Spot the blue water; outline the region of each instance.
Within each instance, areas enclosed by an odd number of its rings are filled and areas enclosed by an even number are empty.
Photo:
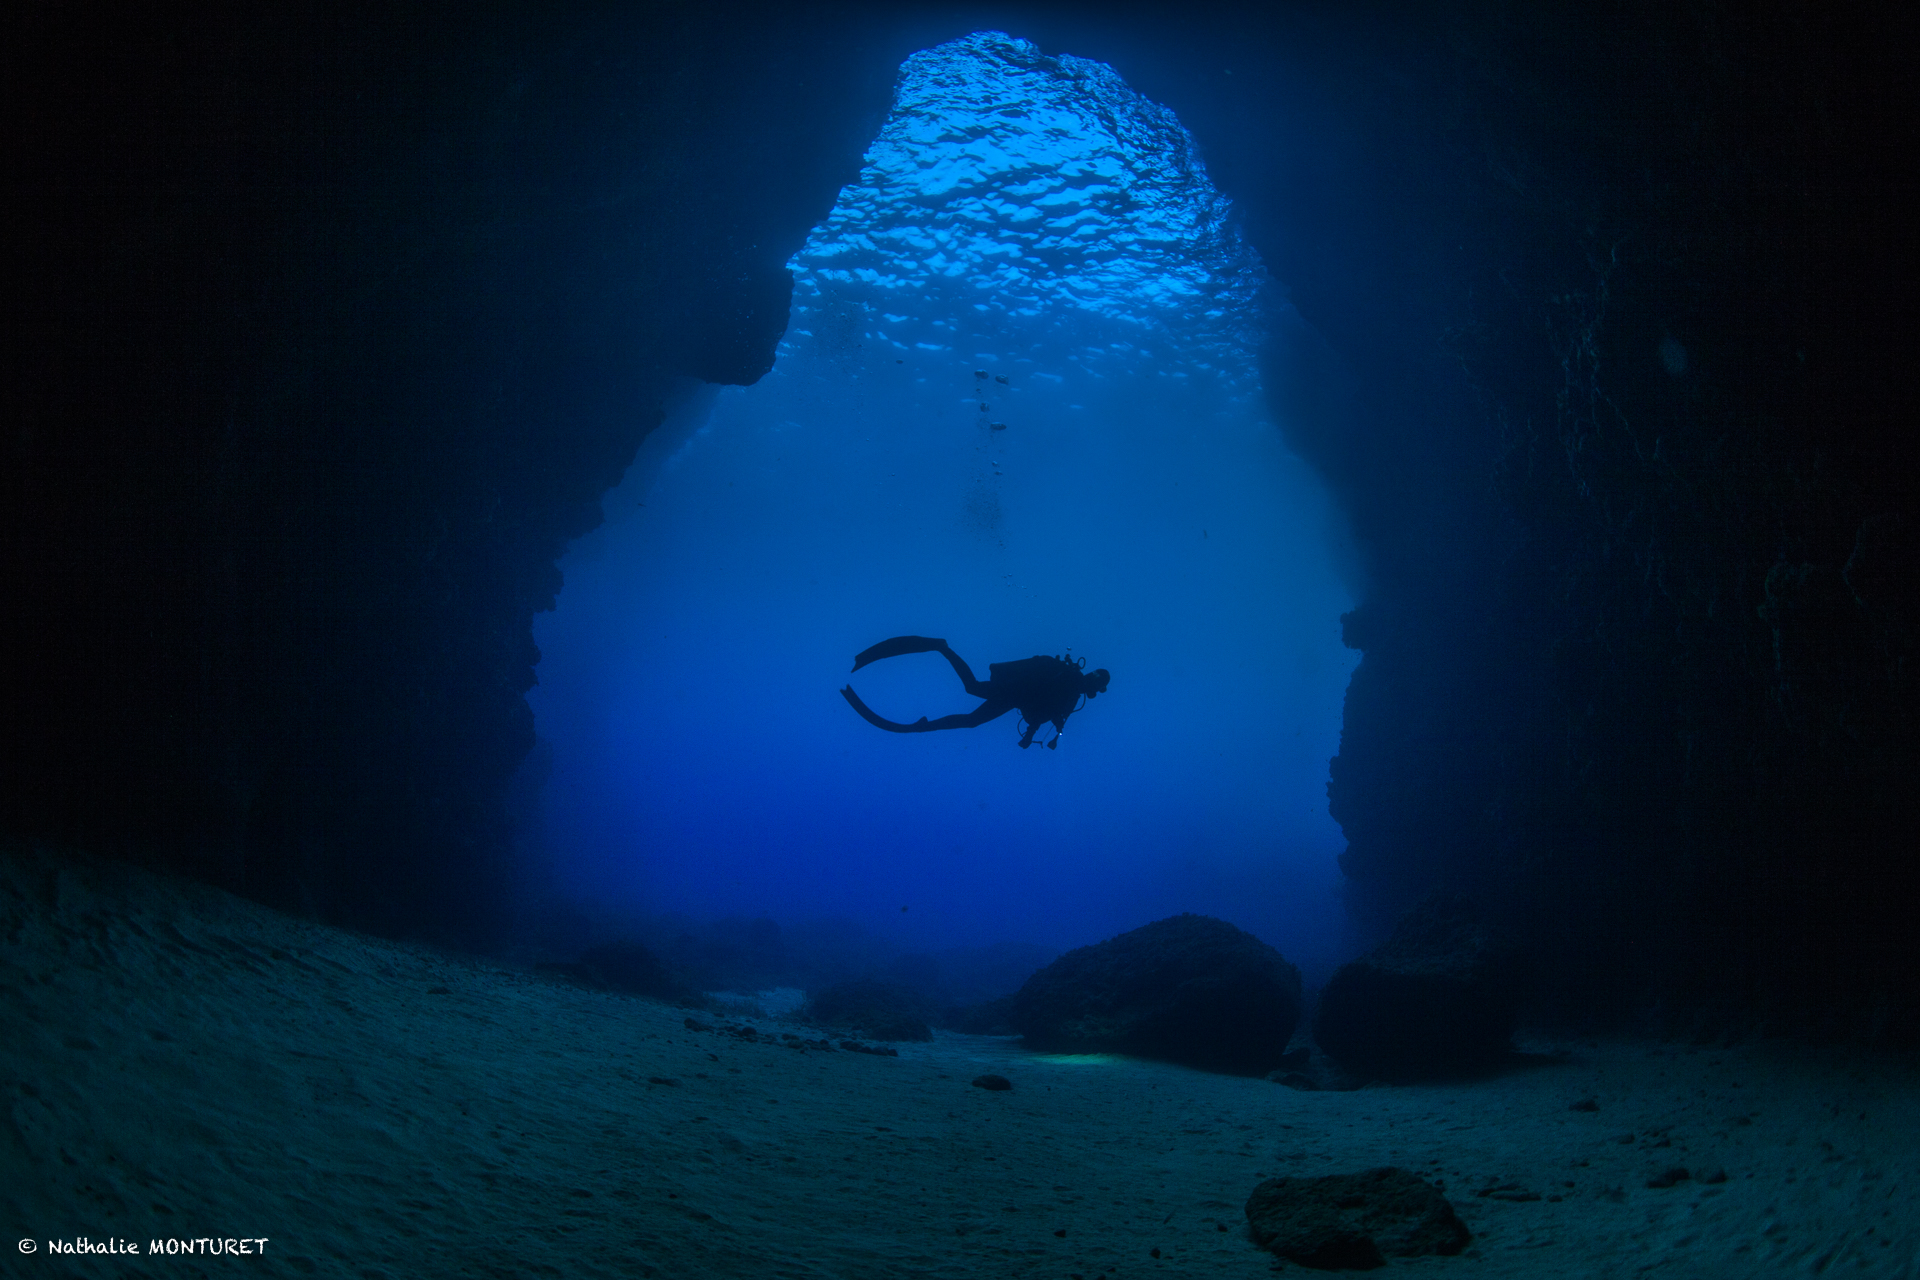
[[[1288,452],[1262,393],[1255,358],[1284,302],[1238,234],[1189,137],[1171,113],[1131,92],[1108,67],[984,33],[914,55],[862,173],[794,260],[795,312],[773,373],[751,388],[691,388],[606,502],[607,524],[571,550],[558,609],[535,627],[543,657],[532,705],[555,757],[541,837],[567,894],[636,913],[850,920],[912,950],[1019,940],[1067,948],[1184,910],[1223,916],[1315,967],[1343,947],[1335,858],[1345,843],[1326,810],[1327,767],[1355,654],[1340,645],[1338,616],[1350,607],[1338,514],[1311,470]],[[879,714],[901,722],[975,707],[937,654],[893,658],[848,675],[854,653],[899,633],[946,637],[984,680],[989,663],[1066,650],[1112,672],[1112,689],[1072,718],[1058,750],[1017,750],[1017,714],[973,730],[896,736],[860,721],[836,691],[849,681]]]

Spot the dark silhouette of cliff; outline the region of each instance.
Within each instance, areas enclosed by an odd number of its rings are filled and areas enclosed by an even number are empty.
[[[784,262],[852,170],[885,101],[889,68],[825,46],[799,47],[781,24],[741,25],[662,6],[624,19],[583,11],[296,8],[246,16],[190,6],[146,22],[104,9],[27,7],[7,18],[9,147],[28,234],[12,245],[4,487],[7,678],[0,708],[11,741],[0,806],[9,829],[168,864],[282,906],[387,932],[425,931],[479,945],[503,928],[512,836],[501,796],[531,742],[532,618],[561,588],[555,562],[569,540],[600,523],[599,495],[616,482],[679,379],[748,384],[769,368],[791,292]]]

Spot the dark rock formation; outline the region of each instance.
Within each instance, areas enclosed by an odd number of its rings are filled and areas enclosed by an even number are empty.
[[[672,968],[643,944],[636,941],[621,940],[597,944],[588,948],[577,961],[570,963],[550,963],[537,966],[539,970],[586,986],[667,1000],[685,1001],[698,999],[695,992],[676,975]],[[688,1019],[689,1029],[706,1029]]]
[[[1620,1019],[1657,987],[1675,1010],[1710,1008],[1884,1040],[1919,1036],[1920,764],[1918,434],[1910,430],[1915,106],[1905,14],[1894,6],[1632,0],[1609,6],[1274,5],[1257,15],[1028,16],[1049,50],[1128,49],[1127,76],[1191,127],[1248,237],[1292,298],[1266,376],[1293,449],[1328,477],[1366,555],[1367,598],[1345,621],[1358,650],[1329,801],[1347,836],[1348,902],[1376,929],[1443,884],[1469,890],[1535,957],[1543,997],[1564,1016]],[[498,937],[513,898],[507,785],[530,744],[531,616],[554,601],[558,553],[586,529],[678,378],[748,383],[766,369],[788,308],[784,262],[859,163],[901,55],[958,31],[909,10],[644,6],[265,6],[238,24],[222,6],[179,3],[147,17],[86,1],[11,7],[4,105],[14,190],[0,462],[0,720],[10,736],[0,802],[5,832],[149,860],[318,918],[475,944]]]
[[[1435,897],[1408,915],[1383,946],[1338,970],[1322,992],[1313,1030],[1320,1047],[1347,1071],[1388,1081],[1428,1078],[1489,1066],[1509,1051],[1517,1003],[1516,966],[1512,955],[1481,928],[1476,910],[1462,897]]]
[[[988,1091],[1010,1091],[1013,1087],[1012,1082],[1002,1075],[988,1073],[978,1076],[971,1081],[971,1085]]]
[[[1383,1265],[1387,1258],[1459,1253],[1472,1237],[1440,1190],[1398,1167],[1379,1167],[1359,1174],[1270,1179],[1256,1187],[1244,1208],[1253,1237],[1258,1245],[1301,1265],[1322,1269],[1368,1269]]]
[[[820,1025],[858,1031],[869,1039],[899,1041],[931,1041],[932,1033],[926,1022],[924,1001],[915,991],[900,984],[868,979],[837,983],[813,995],[803,1013],[808,1020]]]
[[[668,966],[643,944],[631,941],[614,941],[591,946],[581,957],[579,967],[594,984],[610,989],[665,998],[671,998],[687,994]]]
[[[939,1025],[947,1029],[971,1035],[1012,1035],[1018,1033],[1012,1022],[1015,995],[1010,995],[973,1005],[949,1008],[941,1012]]]
[[[831,977],[817,982],[795,981],[802,969],[776,922],[764,917],[750,920],[728,919],[707,922],[695,932],[683,931],[664,943],[663,952],[674,966],[705,991],[753,992],[788,985],[802,986],[827,985]]]
[[[86,3],[7,16],[9,153],[27,233],[6,248],[13,342],[0,383],[0,647],[10,662],[0,699],[13,764],[0,775],[4,830],[164,865],[287,909],[371,930],[480,946],[499,941],[513,906],[508,784],[532,744],[533,614],[555,602],[558,555],[602,519],[599,506],[680,384],[753,382],[769,368],[791,295],[784,262],[856,167],[893,69],[823,30],[810,46],[794,39],[813,19],[669,10],[393,7],[261,10],[244,22],[194,2],[144,17]]]
[[[1156,922],[1101,943],[1071,951],[1031,977],[1013,999],[1011,1022],[1032,1048],[1058,1052],[1119,1052],[1238,1074],[1261,1075],[1280,1062],[1299,1016],[1301,992],[1298,970],[1271,947],[1230,924],[1210,917],[1185,914]]]
[[[1182,111],[1229,190],[1246,192],[1250,232],[1300,310],[1346,362],[1347,423],[1301,413],[1294,447],[1331,476],[1377,571],[1345,634],[1366,655],[1350,686],[1329,800],[1346,834],[1348,902],[1376,929],[1443,885],[1472,893],[1533,958],[1543,1007],[1570,1020],[1616,1020],[1659,994],[1670,1015],[1739,1018],[1888,1040],[1920,1036],[1920,864],[1907,853],[1920,820],[1920,615],[1910,583],[1920,579],[1920,436],[1910,430],[1913,243],[1883,229],[1914,222],[1915,188],[1892,179],[1913,149],[1916,85],[1899,36],[1871,6],[1814,18],[1792,4],[1713,2],[1688,8],[1633,2],[1605,12],[1542,5],[1513,22],[1451,14],[1397,25],[1382,56],[1405,80],[1342,106],[1353,142],[1321,160],[1388,219],[1394,187],[1435,212],[1394,235],[1395,265],[1370,274],[1334,247],[1352,243],[1311,195],[1234,181],[1239,165],[1265,173],[1256,143]],[[1390,372],[1422,360],[1431,351],[1430,381]],[[1313,404],[1337,394],[1292,376]]]

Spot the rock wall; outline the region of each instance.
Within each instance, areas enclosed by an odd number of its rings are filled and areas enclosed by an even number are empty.
[[[554,562],[567,541],[599,523],[599,495],[617,481],[675,378],[750,383],[768,368],[788,311],[787,257],[829,205],[885,104],[891,67],[796,40],[793,22],[745,30],[720,16],[643,5],[632,18],[493,10],[295,9],[246,17],[188,10],[129,26],[122,12],[28,5],[8,18],[10,148],[31,237],[13,245],[14,315],[6,381],[4,722],[13,741],[0,795],[8,829],[163,863],[328,920],[482,943],[500,928],[510,871],[503,789],[531,742],[532,617],[561,586]]]
[[[1350,691],[1330,799],[1351,843],[1344,861],[1353,907],[1378,930],[1434,889],[1470,892],[1535,953],[1538,1015],[1605,1021],[1636,1014],[1894,1039],[1916,1034],[1914,816],[1915,451],[1902,375],[1912,328],[1911,184],[1899,176],[1914,133],[1909,21],[1871,9],[1698,5],[1613,7],[1605,16],[1439,16],[1342,42],[1289,88],[1262,87],[1241,110],[1291,124],[1223,156],[1225,129],[1185,110],[1223,187],[1249,210],[1249,234],[1346,371],[1287,370],[1309,426],[1294,441],[1340,488],[1372,564],[1364,602],[1346,621],[1348,643],[1366,652]]]
[[[1543,16],[1534,5],[1425,17],[1347,9],[1033,10],[1020,31],[1045,47],[1103,59],[1189,126],[1253,242],[1315,333],[1267,372],[1296,445],[1341,492],[1366,564],[1347,640],[1362,651],[1331,788],[1355,913],[1379,929],[1433,890],[1468,892],[1535,954],[1541,1014],[1615,1020],[1649,1004],[1885,1037],[1912,1033],[1914,728],[1914,447],[1902,385],[1912,324],[1912,21],[1875,6],[1616,5],[1603,17]],[[6,829],[154,860],[331,920],[482,942],[500,926],[510,875],[502,791],[528,745],[529,615],[552,600],[562,545],[588,528],[675,377],[746,383],[766,369],[789,302],[784,262],[856,167],[904,54],[979,26],[965,14],[714,14],[644,5],[645,16],[212,16],[135,25],[69,5],[11,12],[5,94],[27,233],[8,244],[16,321],[4,382],[5,722],[15,763],[0,778]]]
[[[1913,678],[1916,450],[1899,375],[1912,327],[1911,184],[1899,176],[1914,139],[1910,35],[1866,7],[1844,13],[1788,7],[1667,12],[1623,24],[1561,22],[1481,39],[1484,72],[1461,97],[1463,121],[1486,141],[1489,210],[1512,231],[1498,255],[1477,267],[1473,302],[1448,337],[1501,434],[1490,484],[1522,528],[1505,568],[1503,625],[1547,667],[1546,693],[1509,741],[1485,810],[1484,862],[1469,869],[1546,956],[1567,1006],[1592,1008],[1628,996],[1790,1026],[1879,1037],[1916,1035],[1913,839],[1919,766]]]

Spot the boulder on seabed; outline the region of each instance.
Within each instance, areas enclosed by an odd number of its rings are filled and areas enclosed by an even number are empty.
[[[664,1000],[685,1001],[694,995],[682,984],[669,966],[643,944],[633,940],[615,940],[588,947],[577,962],[539,964],[536,969],[580,984],[605,990],[653,997]]]
[[[1185,913],[1149,924],[1101,943],[1071,951],[1033,975],[1013,998],[1008,1020],[1032,1048],[1048,1052],[1129,1054],[1234,1074],[1261,1075],[1279,1064],[1301,1012],[1300,972],[1269,945],[1223,920]]]
[[[1442,1192],[1407,1170],[1388,1166],[1353,1174],[1306,1178],[1284,1177],[1261,1182],[1252,1193],[1244,1208],[1254,1240],[1261,1247],[1304,1266],[1322,1269],[1369,1269],[1383,1265],[1388,1257],[1459,1254],[1472,1237]]]
[[[1339,969],[1321,993],[1313,1034],[1321,1049],[1347,1071],[1367,1078],[1401,1081],[1441,1077],[1485,1068],[1510,1052],[1519,995],[1516,959],[1481,927],[1477,911],[1466,898],[1444,895],[1427,900],[1404,918],[1384,945]]]
[[[815,993],[803,1010],[803,1017],[818,1025],[858,1031],[870,1039],[885,1041],[929,1041],[934,1037],[925,1019],[925,1001],[918,993],[903,984],[873,979],[860,979],[835,984]]]

